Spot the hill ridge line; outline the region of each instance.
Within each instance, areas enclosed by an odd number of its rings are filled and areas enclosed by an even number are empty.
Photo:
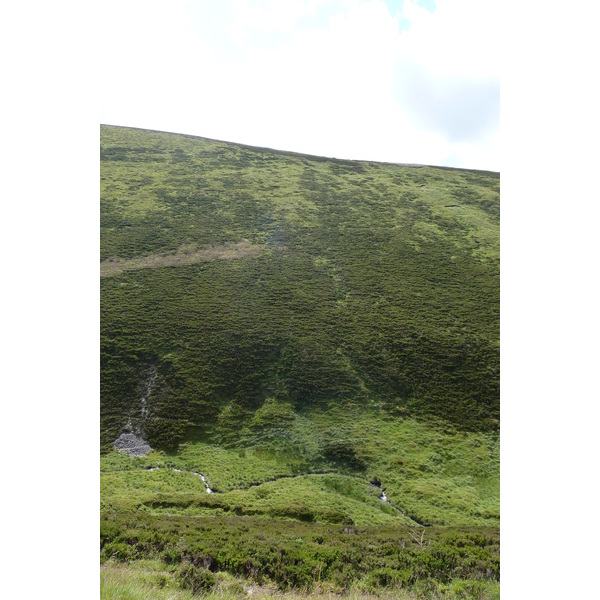
[[[450,170],[469,172],[499,174],[499,172],[485,169],[476,169],[457,167],[453,167],[442,165],[431,165],[419,163],[411,163],[387,161],[382,161],[366,159],[344,158],[319,155],[290,150],[279,149],[266,146],[261,146],[197,135],[138,127],[134,127],[121,125],[101,124],[100,127],[110,127],[162,134],[173,135],[193,139],[198,139],[213,142],[228,144],[249,150],[271,152],[284,155],[308,158],[321,161],[325,160],[328,161],[362,163],[388,165],[412,168],[428,168]]]

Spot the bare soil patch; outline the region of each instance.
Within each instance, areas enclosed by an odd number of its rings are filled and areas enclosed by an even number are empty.
[[[127,270],[177,266],[185,265],[216,260],[230,260],[251,257],[256,257],[262,254],[263,247],[243,241],[219,246],[207,246],[200,248],[189,246],[180,247],[175,253],[161,253],[127,259],[115,258],[110,258],[100,263],[100,277],[117,275]]]

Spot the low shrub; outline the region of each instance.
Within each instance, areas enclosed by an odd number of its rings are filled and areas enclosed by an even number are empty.
[[[414,580],[414,573],[410,570],[398,570],[387,567],[373,570],[368,577],[368,585],[369,589],[388,587],[404,587],[411,584]]]
[[[370,591],[386,588],[427,588],[428,581],[433,581],[439,586],[456,587],[456,594],[478,594],[486,585],[499,581],[499,531],[490,527],[464,530],[429,527],[423,540],[412,538],[412,530],[394,525],[363,527],[342,523],[336,524],[246,516],[171,516],[166,519],[138,511],[134,513],[116,514],[114,523],[119,531],[102,546],[102,560],[160,559],[178,574],[177,579],[189,588],[206,589],[215,584],[213,574],[225,572],[234,577],[247,577],[259,584],[268,580],[283,588],[309,588],[313,585],[327,583],[339,588],[349,589],[360,582],[363,590]],[[311,515],[307,506],[290,503],[287,508],[293,512]],[[455,584],[453,580],[483,581],[471,588]]]
[[[312,510],[303,504],[298,502],[294,502],[281,506],[279,506],[271,510],[271,515],[278,517],[285,517],[295,519],[306,522],[311,522],[315,520],[315,515]]]
[[[166,564],[171,565],[177,564],[181,563],[182,559],[182,551],[176,548],[170,547],[164,550],[160,555],[162,559]]]
[[[217,582],[215,575],[203,567],[197,567],[189,563],[183,563],[177,571],[176,576],[182,588],[191,590],[195,594],[199,594],[208,591],[214,587]]]
[[[120,561],[125,562],[133,560],[137,557],[137,551],[135,547],[121,542],[109,542],[104,546],[101,557],[104,561],[111,558]]]

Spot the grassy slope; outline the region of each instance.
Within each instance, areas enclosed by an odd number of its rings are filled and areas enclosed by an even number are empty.
[[[499,518],[498,419],[498,236],[498,174],[447,169],[331,160],[246,147],[185,136],[114,127],[101,127],[102,443],[106,451],[128,421],[144,430],[154,447],[175,447],[184,440],[177,454],[156,452],[142,460],[111,453],[102,457],[102,500],[104,521],[135,514],[159,524],[165,520],[217,518],[228,515],[318,524],[353,523],[357,526],[416,527],[416,523],[496,530]],[[148,552],[127,537],[131,522],[106,537],[105,548],[131,542],[140,556]],[[197,477],[186,471],[203,472],[218,494],[209,497]],[[381,480],[392,506],[380,502],[370,480]],[[496,572],[492,552],[477,569],[465,573]],[[148,418],[141,418],[141,396],[148,396]],[[414,565],[414,580],[432,573]],[[156,376],[150,395],[146,389],[155,368]],[[162,470],[147,472],[146,467],[161,464]]]
[[[105,445],[117,436],[127,419],[139,417],[142,388],[149,368],[156,366],[159,374],[150,402],[149,436],[154,443],[176,441],[186,427],[193,424],[206,434],[233,430],[270,396],[290,403],[295,411],[341,403],[380,406],[392,414],[437,417],[466,430],[490,430],[497,426],[499,413],[498,392],[498,265],[499,180],[497,174],[446,169],[331,160],[268,151],[184,136],[113,127],[102,127],[101,214],[103,261],[152,258],[159,266],[120,271],[102,277],[102,432]],[[225,247],[244,242],[261,253],[227,259],[201,258],[210,246]],[[164,254],[195,256],[193,264],[160,267]],[[229,423],[217,419],[228,405],[231,418]]]

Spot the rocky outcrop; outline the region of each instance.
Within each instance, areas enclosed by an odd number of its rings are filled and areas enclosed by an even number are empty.
[[[145,456],[153,450],[146,441],[133,433],[123,433],[113,442],[113,447],[119,451],[128,453],[131,456]]]

